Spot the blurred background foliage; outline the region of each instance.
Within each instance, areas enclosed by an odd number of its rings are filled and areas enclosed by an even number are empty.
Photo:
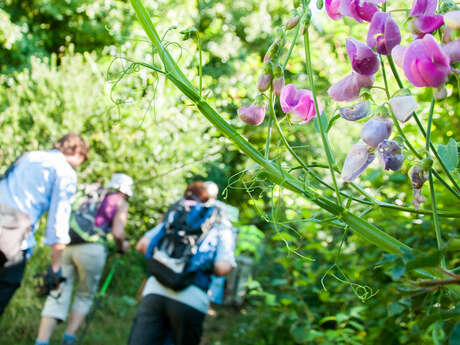
[[[133,244],[147,230],[154,226],[169,204],[177,199],[190,181],[198,178],[215,180],[220,186],[222,200],[240,209],[240,223],[255,225],[265,233],[265,241],[248,288],[250,293],[242,310],[224,309],[215,317],[209,317],[204,344],[243,345],[308,344],[459,344],[454,328],[460,317],[457,298],[443,287],[431,289],[416,287],[414,268],[439,265],[439,260],[431,217],[376,208],[366,215],[368,220],[420,252],[416,259],[385,255],[340,226],[324,222],[324,215],[317,207],[289,192],[272,186],[236,148],[207,122],[170,83],[147,70],[130,65],[132,61],[158,62],[127,0],[24,0],[4,0],[0,5],[0,151],[2,171],[15,157],[28,150],[46,149],[64,133],[71,130],[82,133],[91,145],[90,159],[79,170],[79,181],[107,183],[112,173],[120,171],[130,174],[135,180],[135,195],[130,202],[129,234]],[[267,121],[260,127],[244,126],[236,117],[236,110],[256,95],[256,82],[265,52],[274,37],[275,28],[286,20],[292,5],[280,0],[161,0],[145,2],[164,41],[194,84],[198,85],[199,54],[196,39],[184,40],[179,31],[195,27],[199,32],[203,53],[203,88],[208,101],[241,133],[260,150],[264,150]],[[344,44],[346,37],[363,38],[368,27],[348,20],[334,22],[313,7],[312,53],[317,86],[329,120],[335,115],[338,105],[328,99],[326,89],[351,71]],[[127,254],[109,290],[110,294],[90,329],[86,344],[125,344],[136,308],[134,296],[144,276],[142,258],[134,253]],[[48,248],[39,245],[28,267],[26,280],[0,322],[0,344],[31,344],[36,335],[42,303],[33,293],[33,275],[47,267]],[[417,160],[407,152],[403,171],[392,173],[384,171],[375,163],[361,177],[359,184],[376,199],[411,207],[411,189],[406,170]],[[453,79],[448,82],[449,97],[436,105],[432,138],[435,144],[447,144],[449,138],[460,140],[458,132],[460,107],[458,82]],[[319,136],[312,124],[295,125],[284,119],[282,124],[288,140],[302,158],[312,163],[325,163]],[[337,119],[330,132],[330,141],[340,167],[351,145],[358,140],[361,125]],[[286,68],[287,81],[308,89],[303,47],[300,39]],[[277,134],[272,132],[271,158],[293,168],[298,166],[282,145]],[[445,242],[459,239],[459,220],[441,217],[441,228]],[[458,210],[460,205],[441,185],[436,184],[438,206],[442,210]],[[424,141],[411,121],[403,125],[405,132],[417,149],[423,152]],[[422,89],[413,89],[420,104],[420,117],[425,121],[431,96]],[[447,268],[459,267],[459,251],[447,251]],[[409,38],[402,11],[394,14],[402,27],[404,40]],[[385,102],[385,92],[375,89],[372,94],[377,103]],[[399,1],[398,7],[410,8],[410,1]],[[317,173],[330,183],[324,171],[317,168]],[[362,206],[351,205],[357,214],[364,210]],[[375,85],[383,85],[379,71]],[[408,265],[411,260],[421,260],[425,263]],[[320,188],[316,181],[305,180],[313,186]],[[397,90],[396,83],[390,82],[392,92]]]

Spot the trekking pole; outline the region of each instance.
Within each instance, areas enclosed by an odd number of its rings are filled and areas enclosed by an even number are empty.
[[[89,327],[90,323],[94,317],[97,310],[104,296],[113,277],[116,270],[117,266],[120,261],[120,257],[117,257],[104,283],[97,296],[90,313],[87,315],[85,326],[76,344],[81,345]]]

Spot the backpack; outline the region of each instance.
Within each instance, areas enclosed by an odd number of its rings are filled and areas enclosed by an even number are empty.
[[[190,259],[197,253],[199,244],[213,226],[216,214],[214,205],[210,207],[198,202],[192,205],[187,201],[182,201],[176,205],[176,207],[166,214],[161,233],[161,238],[151,240],[157,242],[150,246],[150,250],[147,261],[147,268],[150,273],[155,276],[160,283],[174,290],[179,291],[185,288],[193,283],[195,278],[195,272],[188,270],[188,264]]]
[[[74,208],[71,213],[70,220],[70,226],[69,233],[71,240],[70,244],[93,243],[105,243],[107,234],[106,230],[95,226],[95,217],[104,199],[109,191],[97,183],[84,185],[83,192],[83,196],[74,204]]]

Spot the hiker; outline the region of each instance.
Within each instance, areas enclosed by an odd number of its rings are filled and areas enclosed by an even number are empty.
[[[62,251],[70,240],[68,232],[71,207],[71,200],[75,193],[77,178],[75,169],[87,159],[89,147],[81,137],[74,133],[69,133],[56,142],[53,149],[45,151],[34,151],[28,152],[19,157],[7,170],[0,182],[0,315],[1,315],[21,283],[25,271],[26,261],[31,255],[36,242],[33,234],[38,229],[39,219],[44,212],[48,211],[46,231],[44,243],[51,247],[51,265],[47,272],[47,276],[51,282],[58,280],[61,275],[61,263]]]
[[[71,345],[76,344],[76,333],[83,322],[91,307],[94,295],[97,290],[107,255],[106,242],[110,232],[120,252],[126,252],[129,248],[129,243],[125,238],[125,229],[128,213],[128,204],[127,199],[132,196],[133,179],[129,176],[121,173],[116,173],[112,177],[107,190],[98,185],[88,185],[88,189],[93,188],[93,191],[85,196],[79,208],[72,212],[70,227],[71,241],[64,251],[62,259],[62,272],[66,279],[55,293],[47,297],[43,310],[36,345],[49,345],[49,340],[57,322],[62,322],[66,320],[72,298],[73,284],[77,275],[78,281],[69,320],[63,340],[61,345]],[[84,220],[89,220],[91,225],[87,224]]]
[[[208,311],[209,301],[207,293],[213,272],[219,276],[227,275],[235,265],[234,254],[234,239],[229,220],[225,217],[216,217],[216,206],[204,204],[209,200],[209,195],[203,182],[197,181],[188,186],[181,201],[163,217],[163,221],[140,239],[136,248],[146,255],[148,270],[152,275],[148,278],[142,293],[143,297],[131,330],[129,345],[164,345],[170,336],[174,345],[198,345],[201,338],[204,319]]]

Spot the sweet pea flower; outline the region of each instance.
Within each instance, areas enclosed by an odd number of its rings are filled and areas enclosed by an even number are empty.
[[[418,108],[418,104],[416,100],[413,96],[410,95],[406,96],[396,96],[392,97],[389,101],[390,106],[396,118],[401,122],[406,122],[412,115],[414,111]]]
[[[450,63],[452,63],[460,61],[460,38],[456,40],[452,41],[444,45],[442,48],[445,54],[449,57],[450,61]]]
[[[411,24],[414,33],[419,35],[419,37],[423,37],[426,33],[431,33],[444,24],[444,20],[442,15],[436,15],[437,0],[415,0],[412,7],[410,14],[412,18]]]
[[[366,45],[352,38],[346,38],[346,49],[354,71],[360,74],[368,76],[372,75],[376,73],[379,67],[379,61],[376,53],[370,48]]]
[[[385,139],[379,144],[377,148],[379,159],[383,166],[385,170],[391,170],[396,171],[400,170],[404,161],[404,155],[400,146],[396,141],[390,140]]]
[[[310,90],[302,89],[298,89],[292,84],[288,84],[282,88],[280,99],[280,104],[282,109],[285,114],[290,114],[294,116],[294,122],[305,123],[312,121],[315,116],[317,115],[315,110],[312,92]],[[318,105],[320,113],[322,111],[320,103]]]
[[[394,61],[400,68],[403,68],[404,58],[405,54],[407,50],[407,47],[400,45],[396,45],[392,50],[391,54]]]
[[[349,121],[356,121],[361,119],[365,117],[370,113],[371,108],[371,104],[368,100],[363,102],[359,102],[350,106],[339,108],[339,112],[342,118],[343,118]]]
[[[353,72],[329,88],[328,93],[331,98],[337,101],[351,101],[357,99],[359,95],[362,88],[368,88],[372,86],[375,80],[375,75],[369,76],[362,75],[353,71]]]
[[[373,149],[364,144],[359,144],[354,145],[347,155],[342,170],[341,176],[343,181],[350,182],[360,175],[375,158],[375,153]]]
[[[412,183],[413,193],[414,198],[412,201],[416,209],[418,209],[420,205],[428,199],[421,194],[422,188],[424,184],[429,177],[428,170],[421,165],[415,165],[410,168],[408,172],[409,177]]]
[[[445,14],[444,15],[444,23],[451,29],[456,30],[460,30],[460,10],[456,10],[454,11],[449,12]]]
[[[265,117],[266,113],[266,106],[267,105],[263,104],[262,97],[258,97],[255,102],[250,105],[239,108],[237,112],[240,119],[247,124],[256,126],[262,123]]]
[[[377,147],[379,143],[386,139],[390,136],[392,128],[392,123],[390,119],[379,116],[376,116],[365,123],[361,131],[361,138],[365,143],[374,148]]]
[[[378,8],[372,1],[352,0],[342,0],[339,7],[339,11],[342,15],[347,16],[356,20],[360,23],[365,21],[370,22],[374,14],[378,12]]]
[[[377,4],[385,2],[387,0],[326,0],[325,4],[327,13],[331,19],[336,20],[340,20],[343,16],[347,16],[356,20],[361,23],[365,21],[370,22],[373,16],[378,10]]]
[[[390,13],[384,12],[376,12],[372,18],[367,37],[367,45],[372,48],[372,47],[376,47],[377,52],[380,54],[387,55],[391,54],[392,49],[401,42],[401,36],[399,28],[396,22],[392,18]]]
[[[343,16],[339,11],[340,3],[341,5],[341,0],[325,0],[325,5],[326,11],[329,17],[334,20],[338,20],[342,18]]]
[[[450,72],[450,61],[449,57],[429,33],[421,39],[413,41],[406,50],[403,59],[403,69],[407,78],[414,86],[421,87],[439,87],[445,83]]]

